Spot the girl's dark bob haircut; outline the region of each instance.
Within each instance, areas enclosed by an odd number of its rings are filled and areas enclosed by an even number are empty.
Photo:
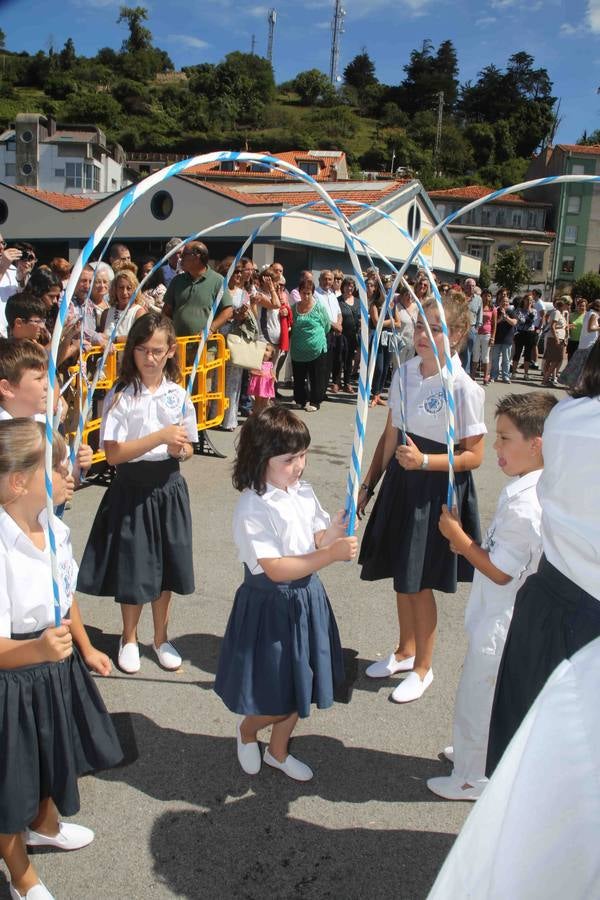
[[[176,346],[176,334],[172,321],[156,312],[151,312],[143,315],[135,320],[128,334],[126,344],[123,353],[119,375],[119,382],[122,388],[133,384],[135,394],[141,390],[141,379],[135,361],[134,348],[147,342],[158,330],[165,333],[169,350]],[[164,369],[164,375],[170,381],[177,382],[181,381],[181,370],[176,355],[167,359]]]
[[[239,491],[249,488],[253,489],[261,496],[266,488],[266,471],[269,460],[275,456],[300,453],[310,446],[310,433],[305,423],[293,413],[283,406],[275,405],[265,409],[259,414],[251,414],[242,427],[238,443],[236,460],[234,464],[232,479],[234,487]]]

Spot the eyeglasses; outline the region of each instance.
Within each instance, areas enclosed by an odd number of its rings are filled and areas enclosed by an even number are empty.
[[[169,351],[169,347],[165,350],[156,350],[144,347],[143,345],[138,345],[134,347],[134,350],[148,358],[152,358],[156,361],[161,360]]]
[[[430,324],[430,329],[431,333],[435,336],[439,335],[443,333],[443,328],[438,325],[434,325]],[[422,332],[426,331],[425,324],[421,321],[416,321],[414,328],[415,331]]]
[[[44,320],[42,320],[38,318],[32,318],[28,319],[26,324],[34,325],[39,327],[44,325],[45,324]]]

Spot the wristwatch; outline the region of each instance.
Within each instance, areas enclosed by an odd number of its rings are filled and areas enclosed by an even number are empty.
[[[420,469],[423,470],[427,469],[429,466],[429,455],[425,453],[423,455],[423,459],[421,464]]]

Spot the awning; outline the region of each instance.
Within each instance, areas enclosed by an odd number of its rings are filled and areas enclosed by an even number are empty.
[[[466,235],[465,240],[482,243],[485,242],[490,243],[494,242],[495,238],[491,237],[476,235]]]
[[[543,241],[538,241],[522,239],[518,243],[534,246],[549,247],[551,242]]]

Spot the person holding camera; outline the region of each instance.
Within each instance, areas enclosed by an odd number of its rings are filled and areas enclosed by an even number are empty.
[[[7,324],[5,312],[6,303],[9,297],[21,290],[26,286],[30,274],[36,261],[36,255],[33,247],[29,244],[21,243],[10,247],[0,233],[0,336],[7,337]]]
[[[521,305],[515,309],[515,317],[517,321],[514,342],[514,352],[512,366],[512,376],[516,374],[522,353],[524,358],[524,381],[529,379],[529,368],[533,360],[533,349],[537,340],[537,331],[535,325],[536,315],[531,294],[525,294],[521,301]]]

